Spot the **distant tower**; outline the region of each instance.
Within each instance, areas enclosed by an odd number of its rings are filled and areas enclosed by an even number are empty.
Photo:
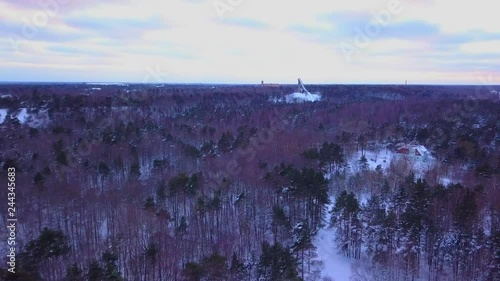
[[[308,90],[307,90],[302,82],[302,81],[299,77],[298,82],[298,92],[303,93],[310,94]]]
[[[405,80],[405,85],[407,85],[407,80]]]

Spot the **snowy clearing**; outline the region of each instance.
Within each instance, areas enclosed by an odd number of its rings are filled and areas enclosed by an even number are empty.
[[[386,170],[395,156],[393,152],[388,149],[385,149],[380,151],[364,151],[365,156],[368,161],[367,163],[370,170],[375,170],[379,164],[381,166],[382,170]],[[351,172],[357,172],[359,169],[359,161],[363,153],[360,151],[354,153],[348,161],[349,166]]]
[[[8,110],[6,109],[0,109],[0,124],[2,124],[5,120],[6,117],[8,113]]]
[[[363,154],[364,154],[367,160],[368,169],[372,170],[376,170],[377,166],[381,166],[382,171],[386,171],[390,166],[392,161],[403,161],[407,163],[411,168],[417,177],[423,177],[424,173],[429,170],[436,166],[436,159],[429,155],[425,160],[409,157],[405,155],[397,153],[391,150],[387,149],[376,151],[365,150],[363,153],[360,151],[354,153],[349,157],[347,161],[348,167],[348,171],[352,173],[359,172],[361,169],[359,160],[360,160]]]
[[[48,115],[48,110],[40,110],[36,112],[30,112],[28,108],[20,108],[19,111],[15,110],[9,114],[9,109],[0,109],[0,124],[3,124],[8,116],[10,115],[10,118],[14,118],[18,120],[20,124],[26,125],[32,128],[36,128],[45,127],[49,122],[50,124],[50,119]]]

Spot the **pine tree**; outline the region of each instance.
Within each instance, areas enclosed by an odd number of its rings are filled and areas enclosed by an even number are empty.
[[[360,214],[360,209],[359,202],[352,192],[348,194],[345,190],[339,195],[337,197],[334,206],[331,211],[332,214],[330,223],[331,227],[335,227],[338,234],[337,239],[337,246],[345,256],[350,257],[359,258],[360,254],[362,238],[362,226],[359,218]]]
[[[19,256],[19,265],[20,269],[34,276],[39,276],[39,271],[44,262],[64,256],[68,254],[71,248],[68,244],[68,239],[61,230],[51,230],[45,227],[38,238],[29,242],[26,246],[24,251]],[[35,279],[40,279],[40,277],[36,277]]]
[[[217,253],[214,253],[211,255],[203,258],[201,264],[202,270],[207,281],[224,281],[228,279],[229,273],[229,267],[228,269],[226,258],[222,256]]]
[[[337,144],[330,142],[331,143],[324,142],[319,152],[319,156],[320,162],[322,166],[326,166],[330,173],[334,172],[338,172],[342,170],[345,165],[345,159],[344,152],[341,146]]]
[[[301,278],[303,279],[307,269],[309,272],[310,266],[305,267],[308,259],[309,261],[312,257],[312,254],[315,249],[315,247],[312,242],[313,233],[312,232],[307,221],[299,222],[294,228],[293,233],[294,236],[291,248],[294,253],[295,253],[296,257],[300,262],[300,266]]]
[[[65,281],[82,281],[84,280],[82,268],[81,270],[75,262],[72,266],[67,268],[67,271]]]
[[[239,260],[236,254],[237,253],[233,253],[230,266],[230,280],[234,281],[238,281],[243,280],[245,275],[246,275],[246,268],[244,264]]]
[[[290,221],[285,212],[284,209],[276,205],[274,207],[273,205],[272,216],[272,221],[271,226],[274,238],[274,242],[281,241],[285,240],[285,236],[289,231],[291,228]]]
[[[187,223],[186,218],[185,216],[182,216],[178,227],[176,229],[176,233],[178,237],[181,237],[187,233],[187,229],[188,227]]]
[[[121,274],[118,270],[117,262],[118,260],[118,255],[107,251],[102,255],[102,259],[104,263],[104,272],[103,276],[105,281],[121,281],[122,279]]]
[[[381,205],[380,200],[378,196],[372,196],[368,201],[367,206],[363,210],[363,222],[366,227],[364,233],[364,240],[366,244],[367,252],[368,254],[373,255],[373,260],[377,262],[381,260],[387,251],[387,242],[383,240],[385,240],[385,225],[387,218],[385,209]]]
[[[202,268],[199,263],[193,262],[190,262],[186,263],[183,270],[182,269],[182,274],[186,281],[201,281],[203,277],[204,274]]]
[[[276,243],[272,246],[266,241],[262,243],[262,253],[258,265],[258,272],[259,280],[264,281],[281,281],[298,280],[297,267],[297,262],[287,248],[283,247],[280,243]]]
[[[368,170],[369,167],[368,160],[365,155],[362,155],[358,161],[359,166],[361,171],[364,171]]]
[[[224,132],[218,142],[218,146],[219,150],[223,153],[225,153],[229,152],[233,148],[234,138],[231,132],[227,131],[229,132]]]
[[[98,261],[94,260],[90,261],[88,268],[87,276],[87,280],[90,281],[104,281],[104,271],[102,267],[100,265]]]

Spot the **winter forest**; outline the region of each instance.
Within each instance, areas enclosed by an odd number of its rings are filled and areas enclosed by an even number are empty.
[[[1,230],[0,280],[47,281],[210,281],[221,280],[244,281],[286,280],[303,281],[491,281],[500,280],[500,132],[498,95],[485,86],[307,85],[315,99],[300,96],[295,85],[166,85],[130,84],[96,85],[82,84],[0,84],[0,167],[1,229],[7,229],[7,186],[9,167],[16,170],[15,204],[17,215],[16,274],[7,271],[8,233]]]

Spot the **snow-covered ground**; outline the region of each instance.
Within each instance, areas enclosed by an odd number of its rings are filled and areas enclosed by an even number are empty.
[[[303,93],[297,92],[295,92],[286,96],[285,97],[285,102],[288,103],[294,103],[313,102],[320,101],[321,99],[321,95],[317,94],[312,94],[308,92]]]
[[[18,113],[16,117],[19,121],[22,124],[26,123],[27,119],[28,121],[29,115],[27,109],[28,108],[21,108],[20,112]]]
[[[365,150],[364,154],[368,162],[367,163],[370,170],[375,170],[379,164],[383,170],[381,171],[386,171],[390,166],[391,162],[396,161],[406,161],[412,169],[417,177],[423,177],[424,173],[429,170],[436,166],[436,159],[429,155],[425,161],[415,158],[411,158],[407,156],[400,154],[396,153],[389,149],[383,149],[378,151]],[[360,151],[354,153],[349,157],[347,161],[348,167],[348,171],[354,173],[360,171],[360,166],[359,161],[363,153]]]
[[[8,116],[10,115],[9,119],[10,118],[15,118],[22,124],[28,125],[30,127],[34,128],[38,128],[46,126],[50,121],[47,110],[40,110],[34,113],[30,113],[27,108],[22,108],[18,111],[16,110],[9,114],[9,109],[0,109],[0,124],[3,124]]]
[[[323,262],[324,266],[321,273],[323,277],[330,277],[337,281],[349,281],[352,273],[351,267],[354,260],[342,256],[338,254],[334,242],[336,235],[334,229],[325,227],[319,230],[313,241],[317,249],[318,258]],[[436,165],[435,159],[430,155],[425,161],[409,158],[400,154],[396,153],[389,149],[382,149],[377,151],[367,150],[363,153],[360,151],[353,153],[347,160],[348,167],[347,170],[348,173],[355,173],[360,171],[360,167],[359,160],[363,154],[367,159],[368,169],[375,170],[379,164],[384,172],[390,168],[391,162],[396,161],[407,161],[417,177],[422,176],[425,172]],[[371,195],[366,193],[358,195],[361,204],[366,204]],[[324,219],[329,223],[329,213],[327,212]],[[333,195],[330,199],[331,202],[335,202],[335,198]],[[325,177],[329,178],[332,176],[326,173]],[[328,210],[333,207],[330,203]],[[452,180],[447,181],[443,178],[446,183]]]
[[[441,178],[440,179],[440,183],[445,186],[449,185],[450,184],[455,182],[454,180],[448,177],[443,177]]]
[[[336,248],[334,244],[335,234],[333,230],[328,228],[320,229],[314,239],[313,243],[317,249],[318,258],[323,262],[322,277],[330,277],[337,281],[349,281],[351,273],[351,260],[338,254]]]
[[[313,241],[314,246],[317,248],[318,259],[323,262],[322,277],[330,277],[336,281],[349,281],[351,274],[351,266],[352,260],[343,256],[338,254],[334,242],[336,235],[334,229],[333,229],[326,226],[319,230]],[[329,204],[327,210],[331,209],[336,198],[333,195],[330,199],[331,204]],[[325,212],[325,220],[328,224],[330,220],[330,216],[329,212]]]
[[[368,161],[368,165],[370,170],[375,170],[379,164],[381,166],[382,170],[386,170],[389,166],[391,162],[394,158],[394,153],[388,149],[384,149],[380,151],[364,151],[365,156]],[[359,170],[359,160],[363,154],[360,150],[352,155],[348,161],[349,166],[351,172],[355,172]]]
[[[0,109],[0,124],[2,124],[4,122],[7,115],[8,111],[7,109]]]
[[[319,93],[312,94],[308,92],[303,93],[299,92],[295,92],[287,95],[283,98],[274,98],[270,99],[271,102],[276,103],[296,103],[313,102],[320,101],[322,97]]]

